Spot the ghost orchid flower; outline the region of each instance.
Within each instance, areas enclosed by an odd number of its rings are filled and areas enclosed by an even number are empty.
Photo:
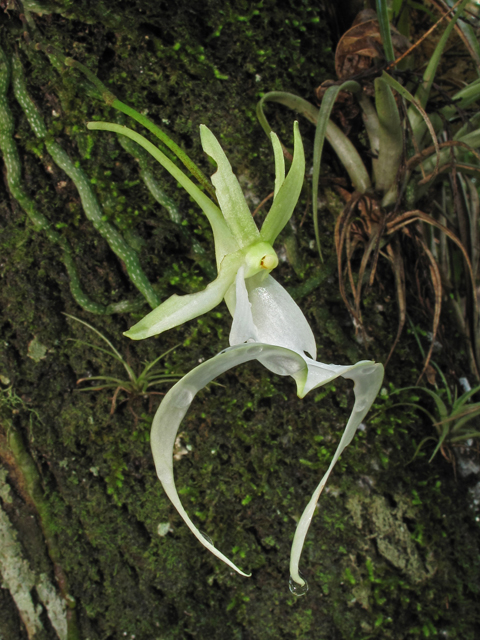
[[[290,570],[290,589],[297,595],[305,594],[307,586],[299,571],[299,561],[306,535],[318,501],[330,474],[342,452],[350,442],[377,395],[383,380],[383,365],[364,360],[353,365],[322,364],[304,354],[306,350],[315,357],[316,349],[313,334],[302,312],[286,291],[270,276],[261,281],[261,274],[245,279],[245,268],[241,267],[236,276],[235,303],[229,348],[197,367],[171,388],[164,398],[153,420],[151,435],[151,445],[157,473],[167,495],[187,525],[200,542],[216,556],[241,575],[248,576],[203,536],[190,519],[182,505],[175,486],[173,471],[173,449],[180,424],[197,392],[222,373],[254,358],[275,374],[294,377],[300,399],[310,391],[341,376],[354,381],[355,403],[341,439],[330,465],[313,494],[298,523],[291,549]]]
[[[197,392],[222,373],[240,364],[255,359],[275,374],[294,377],[300,399],[310,391],[341,376],[354,381],[354,406],[330,466],[313,494],[298,523],[292,546],[290,564],[291,588],[298,596],[307,589],[298,569],[301,552],[317,502],[331,472],[343,450],[350,442],[377,395],[383,379],[383,365],[364,360],[353,365],[329,365],[316,362],[316,345],[312,331],[301,310],[284,288],[269,275],[279,262],[272,245],[292,215],[302,187],[305,165],[303,149],[297,122],[294,127],[294,158],[286,178],[282,149],[276,134],[271,134],[275,160],[275,180],[274,201],[260,231],[256,227],[238,182],[219,143],[207,127],[201,126],[202,147],[217,163],[217,171],[212,177],[220,208],[209,199],[183,172],[152,144],[137,133],[119,125],[95,122],[88,125],[90,129],[110,130],[130,137],[152,154],[182,185],[207,215],[213,229],[218,275],[202,292],[181,296],[173,295],[124,334],[133,339],[141,339],[163,332],[209,311],[224,299],[233,318],[229,341],[231,346],[197,367],[173,386],[165,396],[153,420],[151,436],[151,445],[157,473],[167,495],[187,525],[200,542],[216,556],[241,575],[248,576],[203,536],[190,519],[182,505],[175,486],[173,471],[173,449],[180,424]]]

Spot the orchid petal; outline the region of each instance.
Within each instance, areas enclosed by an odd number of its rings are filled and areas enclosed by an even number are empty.
[[[202,291],[181,296],[174,294],[158,307],[149,313],[123,335],[134,340],[144,339],[180,325],[209,311],[219,304],[224,297],[227,290],[235,279],[235,275],[244,260],[244,252],[238,251],[223,258],[217,278]]]
[[[219,375],[237,365],[257,358],[261,353],[268,357],[274,357],[280,351],[282,356],[290,361],[297,370],[294,376],[298,380],[299,387],[303,385],[306,374],[306,364],[299,355],[282,348],[263,344],[242,344],[227,349],[208,361],[201,364],[174,385],[165,396],[153,420],[151,435],[151,447],[158,477],[167,495],[184,521],[195,536],[204,546],[231,568],[244,576],[250,576],[240,569],[203,536],[190,519],[182,505],[175,486],[173,471],[173,449],[180,424],[197,392]]]
[[[262,226],[260,234],[262,240],[272,245],[291,217],[298,200],[303,184],[305,169],[305,159],[302,141],[299,130],[298,122],[294,122],[294,152],[293,161],[288,174],[278,192]]]
[[[235,239],[242,248],[259,240],[259,233],[246,202],[238,180],[233,173],[230,163],[214,134],[204,125],[200,125],[200,130],[202,145],[205,152],[214,159],[217,165],[217,172],[211,176],[211,180],[216,190],[216,194],[225,220]]]
[[[251,305],[253,322],[257,330],[257,341],[288,348],[301,354],[307,353],[314,358],[316,357],[316,345],[313,333],[302,311],[289,294],[272,276],[260,273],[245,281],[249,299]]]
[[[268,334],[268,341],[263,339],[254,321],[252,313],[252,305],[249,300],[249,294],[245,283],[254,278],[244,280],[244,267],[242,266],[237,274],[236,283],[236,299],[233,322],[229,338],[230,345],[232,346],[247,342],[267,343],[274,346],[287,347],[289,350],[286,355],[281,351],[269,352],[258,357],[259,362],[268,369],[278,375],[284,376],[289,375],[295,378],[299,367],[298,361],[289,357],[290,350],[295,351],[303,360],[302,368],[304,369],[305,357],[301,349],[291,349],[285,344],[277,344],[272,340],[272,336]],[[299,396],[307,381],[307,374],[301,379],[297,379],[297,391]],[[282,290],[284,294],[288,295],[283,288],[271,279],[274,284]],[[280,309],[282,300],[276,300]],[[263,321],[259,324],[263,331]],[[315,344],[313,340],[313,348]]]
[[[283,150],[281,144],[277,135],[273,131],[269,133],[272,143],[274,153],[275,169],[275,176],[274,199],[275,199],[285,179],[285,164]]]
[[[229,337],[229,345],[233,346],[247,342],[259,342],[257,329],[253,321],[252,312],[244,277],[245,267],[241,266],[237,273],[235,284],[235,300],[232,313],[233,319],[232,325]]]
[[[306,396],[310,391],[331,381],[336,378],[345,374],[354,366],[366,363],[371,364],[371,361],[361,361],[355,365],[344,365],[326,364],[318,362],[309,358],[305,358],[309,369],[309,374],[305,386],[301,391],[300,396],[302,398]]]
[[[235,306],[231,305],[231,295],[227,299],[233,319],[229,340],[231,346],[248,341],[261,342],[283,347],[298,352],[305,360],[304,351],[316,356],[316,348],[314,336],[301,310],[284,288],[275,281],[271,276],[260,273],[244,281],[244,271],[243,266],[237,273],[235,289],[236,295]],[[279,375],[290,375],[289,367],[277,358],[268,361],[263,357],[258,360],[271,371]]]
[[[306,583],[301,577],[298,570],[299,562],[304,543],[317,503],[330,474],[344,449],[352,440],[358,427],[369,410],[379,390],[383,380],[384,372],[383,366],[369,361],[363,361],[348,367],[343,367],[344,371],[333,376],[333,379],[339,375],[343,377],[354,381],[355,403],[339,444],[329,467],[312,496],[298,523],[291,549],[290,574],[293,581],[302,586]],[[309,376],[313,373],[316,363],[308,362]],[[310,386],[310,390],[328,382],[328,378],[314,386]],[[326,365],[319,365],[323,368]]]

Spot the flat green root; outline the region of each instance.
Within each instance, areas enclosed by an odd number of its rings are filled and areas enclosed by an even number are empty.
[[[129,278],[147,301],[151,308],[155,308],[160,304],[160,300],[142,269],[138,255],[135,250],[131,248],[117,229],[103,219],[103,213],[87,176],[83,170],[73,162],[61,146],[50,137],[41,115],[28,94],[21,64],[19,58],[15,56],[13,62],[13,86],[15,95],[26,116],[35,135],[45,143],[46,148],[53,160],[73,181],[79,193],[86,217],[91,221],[95,228],[107,242],[114,253],[124,262]],[[106,313],[108,308],[94,303],[89,305],[91,311],[95,313]],[[40,218],[36,215],[37,221],[41,222]],[[6,90],[4,104],[6,105]],[[74,263],[70,260],[70,267]],[[69,270],[69,264],[65,263]]]

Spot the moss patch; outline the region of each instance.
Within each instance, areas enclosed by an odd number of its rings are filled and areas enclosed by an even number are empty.
[[[152,416],[161,397],[121,398],[111,416],[112,392],[78,393],[76,380],[91,375],[120,375],[116,363],[74,340],[93,338],[65,318],[62,311],[84,318],[112,340],[135,370],[180,343],[165,361],[172,372],[183,373],[226,346],[230,321],[225,307],[145,343],[128,343],[121,335],[142,313],[98,317],[81,311],[72,298],[59,247],[37,233],[5,186],[1,186],[1,318],[0,371],[4,384],[0,403],[2,434],[15,427],[35,463],[60,555],[57,560],[68,580],[68,595],[75,603],[81,637],[97,640],[108,638],[248,638],[254,640],[313,637],[351,639],[444,637],[473,640],[480,634],[478,521],[469,504],[469,482],[455,482],[451,467],[439,456],[429,465],[422,455],[410,464],[418,438],[430,428],[406,408],[386,409],[381,400],[338,464],[312,524],[301,562],[311,590],[299,600],[288,592],[288,557],[296,521],[332,455],[354,397],[349,385],[341,382],[299,402],[291,382],[270,374],[256,362],[229,373],[198,395],[182,426],[174,472],[184,505],[217,546],[254,574],[251,580],[239,578],[199,546],[162,492],[155,475],[148,439]],[[271,147],[255,119],[255,105],[262,92],[281,88],[311,98],[316,85],[333,74],[331,42],[322,8],[313,2],[195,3],[148,2],[96,3],[59,1],[31,16],[39,33],[32,35],[87,64],[117,95],[164,126],[208,174],[212,169],[199,146],[198,125],[204,122],[219,136],[237,174],[257,203],[271,192],[274,170]],[[73,69],[56,70],[47,57],[25,41],[20,16],[13,10],[3,21],[3,42],[9,51],[17,47],[27,75],[28,89],[44,116],[50,134],[88,173],[108,220],[141,246],[141,265],[161,297],[198,290],[208,281],[183,235],[141,182],[136,161],[109,135],[90,135],[83,126],[90,118],[113,119],[113,110],[88,95]],[[359,344],[338,292],[332,216],[321,220],[326,265],[320,266],[312,246],[313,225],[308,215],[277,275],[300,303],[319,338],[319,359],[332,363],[386,356],[396,331],[395,303],[387,282],[370,292],[365,318],[375,327],[371,344]],[[25,188],[55,229],[70,242],[82,286],[95,301],[105,305],[136,295],[123,266],[84,215],[78,193],[32,133],[17,103],[9,93]],[[166,194],[174,200],[193,234],[213,263],[211,235],[204,217],[173,181],[151,165]],[[387,381],[398,387],[414,382],[421,362],[413,337],[406,334],[389,368]],[[23,638],[13,600],[1,596],[8,612],[0,632],[4,640]],[[291,144],[292,114],[271,108],[271,121],[285,144]],[[34,339],[46,349],[46,358],[29,359],[27,350]],[[17,496],[23,494],[12,462],[6,481]],[[311,125],[300,123],[308,151],[311,147]],[[305,193],[295,219],[299,225],[308,199]]]

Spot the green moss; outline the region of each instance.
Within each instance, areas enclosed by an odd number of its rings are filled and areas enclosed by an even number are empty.
[[[293,384],[252,363],[227,374],[198,395],[182,427],[174,473],[186,507],[220,549],[254,572],[251,580],[240,579],[200,547],[167,500],[155,475],[148,442],[149,427],[159,397],[121,404],[110,417],[111,393],[85,394],[76,393],[76,379],[104,372],[106,365],[92,349],[75,347],[75,333],[60,312],[81,313],[71,297],[59,250],[36,233],[14,203],[1,205],[2,286],[0,290],[3,340],[0,346],[0,372],[11,380],[18,398],[38,413],[40,420],[23,421],[23,408],[14,422],[37,465],[60,553],[59,560],[77,603],[79,625],[83,638],[244,638],[259,640],[283,638],[423,638],[446,632],[451,639],[474,640],[480,627],[478,525],[469,506],[467,487],[440,456],[430,466],[422,456],[410,464],[420,433],[429,427],[407,410],[383,411],[381,401],[337,466],[315,516],[301,561],[311,590],[299,600],[288,591],[288,558],[296,522],[333,452],[354,395],[346,382],[320,397],[297,400]],[[331,42],[320,5],[309,2],[202,3],[201,12],[190,3],[133,2],[116,4],[57,1],[52,15],[33,16],[44,41],[87,64],[120,97],[164,126],[207,173],[213,172],[199,145],[198,126],[202,121],[220,135],[228,157],[253,196],[261,201],[272,187],[273,166],[270,144],[255,121],[254,108],[260,94],[275,89],[296,92],[310,99],[317,84],[334,75]],[[199,290],[206,282],[188,242],[139,181],[138,165],[110,135],[90,137],[83,125],[91,118],[112,119],[114,113],[100,100],[88,97],[75,70],[54,71],[46,55],[18,41],[29,87],[50,131],[70,155],[79,157],[111,222],[141,241],[144,270],[162,296]],[[323,362],[342,362],[385,355],[396,331],[391,293],[375,288],[369,293],[371,306],[378,300],[386,309],[365,316],[374,329],[371,343],[359,344],[338,292],[332,215],[321,219],[326,263],[321,269],[310,243],[314,231],[309,215],[294,236],[304,262],[294,271],[286,261],[278,273],[312,322]],[[27,190],[73,247],[81,281],[90,295],[104,304],[133,293],[121,263],[113,259],[107,245],[86,222],[73,185],[50,162],[9,94]],[[169,363],[176,372],[185,372],[226,345],[230,322],[225,306],[157,339],[132,345],[120,337],[135,317],[105,317],[101,330],[114,339],[135,369],[180,342]],[[155,176],[211,259],[211,233],[204,218],[172,180],[155,167]],[[413,338],[406,333],[387,374],[398,388],[415,380],[421,362]],[[282,140],[290,141],[292,116],[281,107],[268,113]],[[12,47],[24,28],[13,10],[3,34]],[[37,363],[28,358],[28,345],[34,337],[49,349],[47,357]],[[169,522],[169,532],[160,537],[157,525]],[[301,124],[308,151],[310,129]],[[307,196],[295,217],[299,225]]]

